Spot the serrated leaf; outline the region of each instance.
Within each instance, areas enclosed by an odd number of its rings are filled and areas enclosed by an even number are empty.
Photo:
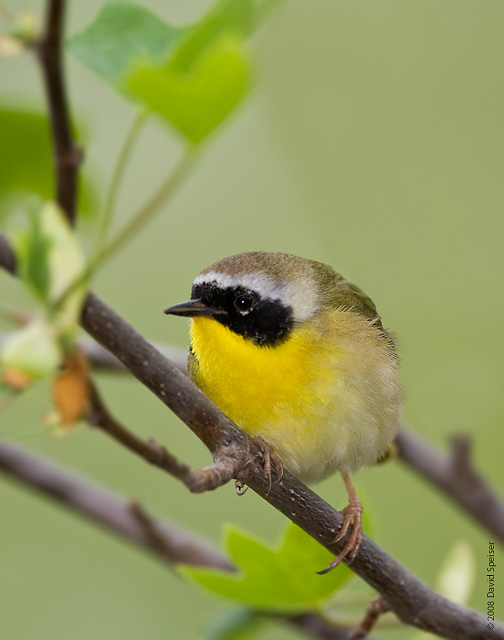
[[[227,529],[226,547],[231,557],[240,570],[238,574],[232,574],[206,569],[182,568],[183,573],[207,589],[219,595],[261,610],[292,612],[310,610],[316,607],[350,578],[352,574],[346,566],[342,565],[326,576],[317,576],[316,571],[327,566],[332,558],[331,554],[304,532],[294,525],[290,524],[280,545],[275,549],[249,535],[231,527]]]
[[[200,20],[186,28],[175,28],[140,6],[121,2],[106,3],[94,21],[84,30],[70,39],[68,45],[70,52],[89,68],[113,85],[118,91],[140,103],[170,122],[188,141],[197,144],[212,132],[233,110],[246,94],[251,85],[250,64],[243,40],[259,23],[264,14],[280,0],[222,0]]]

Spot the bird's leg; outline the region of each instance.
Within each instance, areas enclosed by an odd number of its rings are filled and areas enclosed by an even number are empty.
[[[345,537],[351,524],[353,524],[352,530],[348,540],[341,552],[332,560],[329,566],[324,570],[319,572],[321,575],[327,573],[337,566],[342,560],[348,557],[350,562],[354,560],[359,550],[362,539],[362,505],[354,487],[348,474],[342,474],[343,479],[349,496],[349,503],[340,513],[345,517],[340,531],[332,543],[337,543]]]
[[[262,438],[259,435],[253,438],[260,448],[263,455],[263,461],[264,478],[269,481],[268,498],[271,491],[272,485],[272,461],[274,465],[276,473],[276,478],[275,482],[280,482],[283,476],[284,467],[282,462],[270,445]]]

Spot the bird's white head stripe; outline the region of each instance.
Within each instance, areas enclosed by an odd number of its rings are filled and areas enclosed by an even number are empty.
[[[247,273],[234,275],[212,271],[198,275],[192,285],[198,285],[206,283],[214,283],[220,288],[235,288],[240,286],[249,289],[258,293],[262,299],[277,300],[287,307],[291,306],[296,321],[305,321],[314,315],[318,308],[316,292],[308,284],[304,285],[298,281],[295,286],[290,283],[277,283],[265,273]]]

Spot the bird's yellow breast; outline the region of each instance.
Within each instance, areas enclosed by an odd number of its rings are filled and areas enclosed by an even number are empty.
[[[298,407],[305,406],[311,400],[313,381],[317,376],[314,355],[316,351],[316,339],[312,331],[305,329],[296,332],[282,344],[274,347],[261,347],[235,333],[215,320],[204,318],[195,318],[191,324],[191,346],[196,361],[194,375],[198,384],[209,397],[240,426],[251,435],[264,434],[264,430],[273,430],[285,420],[287,412],[297,411]]]
[[[193,318],[190,329],[192,353],[189,363],[189,373],[199,387],[233,420],[251,436],[260,436],[274,448],[290,471],[307,481],[317,481],[337,470],[353,471],[365,464],[372,464],[386,449],[398,427],[400,408],[400,391],[397,379],[397,363],[392,350],[366,320],[345,312],[333,311],[317,322],[309,322],[296,328],[284,342],[273,347],[259,346],[235,333],[215,320],[206,318]]]

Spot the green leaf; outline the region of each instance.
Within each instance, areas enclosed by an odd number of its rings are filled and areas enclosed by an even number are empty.
[[[287,530],[280,551],[280,556],[283,562],[290,567],[296,567],[301,557],[304,567],[316,567],[315,572],[310,570],[306,571],[303,569],[300,573],[296,571],[295,576],[301,579],[304,588],[309,590],[318,601],[322,601],[338,589],[353,575],[345,564],[340,565],[326,576],[320,576],[316,572],[328,566],[334,556],[296,525],[291,525]],[[320,580],[321,577],[330,579],[328,581]]]
[[[46,200],[54,198],[54,171],[49,123],[46,115],[40,111],[32,110],[21,106],[0,106],[1,151],[0,156],[0,214],[7,212],[18,199],[28,194],[36,194]],[[88,179],[83,179],[81,183],[79,208],[83,214],[96,210],[96,195]]]
[[[165,23],[154,14],[141,6],[122,2],[106,2],[102,7],[94,21],[81,32],[70,38],[67,43],[68,49],[81,63],[112,84],[118,86],[132,66],[142,59],[147,59],[153,62],[162,62],[173,48],[185,30],[175,28]]]
[[[2,152],[0,156],[0,197],[13,190],[36,193],[45,198],[50,198],[53,181],[53,173],[51,151],[50,130],[46,116],[40,112],[4,107],[0,107],[0,128],[2,132]]]
[[[12,230],[10,234],[16,256],[19,274],[29,289],[44,305],[49,313],[55,330],[60,337],[72,335],[76,328],[86,289],[85,280],[68,295],[55,311],[52,307],[73,283],[83,278],[86,267],[84,256],[78,242],[75,230],[71,228],[61,210],[54,203],[50,202],[32,208],[29,214],[29,223]]]
[[[15,229],[11,235],[12,242],[16,257],[19,276],[31,292],[44,303],[48,302],[49,296],[50,279],[49,258],[50,239],[42,234],[39,212],[40,205],[36,207],[33,203],[28,213],[28,223],[24,228]]]
[[[34,318],[30,323],[18,331],[8,336],[0,353],[0,363],[6,371],[18,371],[32,379],[43,378],[55,372],[60,363],[62,354],[54,327],[42,318]]]
[[[327,566],[332,558],[328,551],[295,525],[290,524],[280,545],[275,549],[249,535],[231,527],[227,530],[226,547],[230,556],[239,569],[237,575],[213,570],[184,567],[181,571],[202,586],[216,594],[261,610],[290,612],[310,610],[317,607],[348,580],[352,574],[346,566],[342,565],[326,576],[317,575],[316,571]]]
[[[48,260],[49,270],[49,299],[50,303],[56,303],[75,281],[79,281],[84,275],[86,268],[86,262],[75,231],[70,225],[60,209],[53,203],[46,203],[40,213],[39,219],[43,235],[49,240]],[[56,312],[52,312],[52,320],[59,333],[71,334],[76,330],[88,283],[84,280],[72,293],[67,296]]]
[[[128,97],[137,101],[169,122],[190,142],[197,144],[210,134],[234,109],[247,93],[251,85],[251,68],[244,40],[258,25],[265,14],[281,0],[221,0],[212,10],[191,26],[184,28],[174,28],[140,6],[121,2],[106,3],[94,21],[84,30],[70,39],[68,45],[69,51],[84,64]]]
[[[189,71],[184,73],[173,63],[161,68],[146,64],[137,66],[126,80],[125,84],[132,94],[138,97],[144,105],[167,120],[192,143],[198,144],[221,123],[241,101],[247,93],[251,85],[250,63],[241,39],[233,34],[226,34],[215,40],[203,51]]]

